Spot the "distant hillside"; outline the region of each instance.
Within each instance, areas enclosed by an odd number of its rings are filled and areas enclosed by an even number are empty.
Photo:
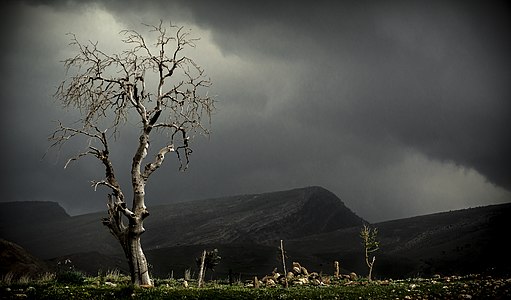
[[[489,273],[494,274],[511,274],[511,260],[503,243],[511,224],[511,203],[439,213],[373,224],[379,231],[378,237],[381,243],[379,251],[375,253],[377,260],[375,266],[375,274],[385,277],[431,276],[438,273],[445,274]],[[289,249],[301,249],[305,247],[309,249],[308,256],[319,257],[321,261],[340,260],[345,268],[363,273],[366,269],[362,257],[362,247],[358,236],[360,228],[348,228],[292,240],[288,242]]]
[[[14,278],[18,278],[22,276],[34,276],[46,272],[48,269],[46,265],[17,244],[1,239],[0,240],[0,277],[10,273]]]
[[[359,233],[364,220],[352,212],[337,196],[319,186],[286,191],[209,199],[149,207],[150,215],[145,224],[147,231],[141,238],[154,275],[167,276],[172,272],[177,276],[182,276],[185,269],[195,269],[195,259],[205,249],[219,248],[222,261],[216,269],[216,276],[225,278],[229,270],[247,276],[267,274],[280,265],[278,252],[279,240],[284,240],[289,261],[298,261],[310,269],[329,273],[333,272],[332,261],[340,260],[342,272],[367,273]],[[482,273],[511,275],[511,261],[503,245],[511,220],[511,204],[503,204],[428,215],[373,224],[379,229],[380,250],[376,253],[375,276],[396,278],[421,275]],[[70,217],[56,204],[44,205],[26,202],[18,204],[16,210],[12,210],[12,204],[0,203],[0,235],[19,244],[39,257],[56,261],[71,258],[75,266],[93,274],[99,268],[106,270],[116,268],[123,269],[124,256],[117,242],[100,222],[106,212]],[[4,215],[6,211],[10,214],[17,214],[21,221],[11,215]],[[11,210],[3,208],[11,204]]]
[[[339,198],[327,190],[319,187],[304,188],[286,191],[201,200],[155,207],[151,208],[151,217],[147,219],[147,231],[144,235],[144,242],[147,249],[168,246],[202,244],[255,243],[265,245],[273,245],[275,240],[287,239],[359,225],[364,221],[345,206]]]
[[[34,254],[39,257],[44,257],[37,249],[45,249],[47,246],[39,246],[45,243],[46,234],[56,230],[56,228],[62,228],[59,224],[68,222],[72,219],[58,203],[46,201],[22,201],[18,202],[6,202],[0,203],[0,238],[15,242]]]
[[[273,244],[274,240],[293,238],[362,224],[363,220],[346,207],[340,199],[330,192],[320,187],[309,187],[286,191],[200,200],[159,206],[149,207],[150,216],[145,223],[146,232],[143,236],[144,249],[148,250],[172,246],[206,244],[255,243],[265,245]],[[27,219],[24,214],[34,209],[30,202],[19,203],[20,208],[16,213],[26,222],[11,221],[12,216],[1,222],[2,234],[19,243],[40,257],[47,259],[87,251],[94,251],[105,254],[120,254],[120,247],[100,221],[106,212],[70,217],[49,219],[45,221]],[[48,207],[49,211],[41,214],[50,214],[54,207]],[[0,203],[0,212],[5,203]]]
[[[118,246],[111,239],[108,232],[100,223],[101,214],[92,214],[74,217],[70,217],[58,203],[54,202],[33,202],[25,201],[23,202],[14,202],[0,203],[0,238],[15,242],[35,255],[43,259],[47,259],[58,256],[83,251],[76,251],[79,249],[88,249],[91,245],[94,250],[100,249],[106,251],[111,251]]]
[[[71,218],[62,207],[57,202],[43,201],[20,201],[18,202],[6,202],[0,203],[1,210],[0,213],[0,229],[2,233],[4,227],[22,223],[33,222],[49,222],[57,220],[63,220]]]

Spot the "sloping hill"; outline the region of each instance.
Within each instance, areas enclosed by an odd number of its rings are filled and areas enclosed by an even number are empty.
[[[388,249],[389,258],[406,256],[418,266],[419,272],[423,274],[446,273],[474,273],[511,274],[511,262],[506,245],[506,240],[511,223],[511,204],[502,204],[435,214],[425,217],[419,217],[404,219],[399,222],[387,222],[378,224],[385,233],[385,244]]]
[[[19,202],[10,202],[0,203],[0,238],[15,242],[38,257],[47,258],[47,249],[61,245],[61,240],[70,236],[66,234],[66,227],[74,218],[70,217],[58,203],[46,201],[21,201]],[[58,236],[59,238],[52,238],[52,236]]]
[[[14,279],[23,276],[34,276],[48,271],[47,266],[41,261],[16,244],[0,238],[0,276],[4,276],[10,274]]]
[[[340,199],[329,191],[319,187],[304,188],[278,192],[202,200],[155,207],[151,209],[151,216],[146,222],[148,230],[143,236],[146,249],[169,246],[223,243],[255,243],[265,245],[273,244],[275,240],[293,238],[362,224],[363,220],[346,207]]]
[[[184,269],[194,268],[195,260],[202,250],[218,248],[223,262],[217,267],[217,276],[226,277],[229,269],[236,273],[251,275],[266,274],[279,266],[278,255],[279,240],[283,238],[290,261],[298,261],[310,269],[331,273],[333,260],[340,260],[343,272],[367,273],[359,233],[363,220],[346,207],[334,194],[320,187],[310,187],[286,191],[209,199],[149,207],[151,215],[145,225],[147,231],[142,237],[144,248],[155,275],[166,276],[173,271],[178,276],[183,276]],[[421,275],[469,273],[511,274],[511,260],[504,245],[511,220],[511,204],[503,204],[428,215],[373,224],[379,229],[380,250],[376,253],[375,276],[396,278]],[[20,203],[15,211],[4,208],[4,203],[0,204],[0,236],[12,240],[39,257],[56,261],[71,257],[77,266],[92,273],[99,267],[104,270],[118,268],[123,264],[124,256],[118,244],[100,222],[103,212],[72,217],[58,212],[62,208],[55,208],[56,204],[46,205],[26,203]],[[34,211],[39,212],[32,219],[23,214],[28,211],[33,215]],[[54,217],[40,218],[45,215]]]
[[[29,222],[46,222],[69,219],[70,217],[62,207],[57,202],[43,201],[20,201],[18,202],[6,202],[0,203],[1,211],[1,216],[0,225],[2,229],[4,225],[14,225],[23,224]]]
[[[72,253],[84,251],[78,249],[91,249],[97,251],[114,252],[117,246],[100,222],[101,214],[93,214],[71,217],[56,202],[30,202],[16,202],[0,203],[0,237],[15,242],[34,255],[43,259],[47,259]]]
[[[310,187],[286,191],[183,202],[149,208],[151,215],[145,222],[146,232],[142,238],[146,250],[185,245],[210,244],[253,243],[268,245],[279,239],[288,239],[360,224],[364,221],[346,207],[340,199],[330,192],[320,187]],[[95,251],[105,254],[120,254],[120,247],[99,221],[106,213],[96,213],[73,217],[59,218],[51,218],[46,221],[25,219],[20,226],[15,226],[8,218],[0,223],[1,233],[40,257],[48,259],[73,253],[80,253],[86,251]],[[16,212],[22,219],[24,213],[34,209],[29,202],[18,204],[25,207]],[[0,210],[3,215],[2,204]]]
[[[502,204],[434,214],[379,223],[372,225],[379,230],[378,237],[381,243],[379,251],[375,254],[377,258],[374,271],[376,276],[389,277],[430,276],[438,273],[449,274],[487,273],[496,274],[511,274],[511,259],[507,254],[504,240],[508,234],[507,230],[511,224],[511,204]],[[360,227],[355,228],[347,228],[288,241],[288,249],[302,249],[307,247],[309,251],[307,255],[320,258],[324,261],[340,260],[343,267],[363,274],[368,271],[363,260],[363,249],[358,235]]]

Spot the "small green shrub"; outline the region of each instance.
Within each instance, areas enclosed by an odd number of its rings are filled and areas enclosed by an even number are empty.
[[[68,270],[66,271],[62,271],[57,273],[56,276],[56,281],[57,283],[66,284],[83,284],[86,278],[85,276],[82,272],[74,270]]]

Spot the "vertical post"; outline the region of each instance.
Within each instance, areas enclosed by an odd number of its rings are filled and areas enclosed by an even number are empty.
[[[206,250],[204,250],[201,257],[201,261],[199,273],[199,277],[198,286],[199,288],[203,287],[204,283],[204,269],[206,253]]]
[[[338,261],[334,261],[334,277],[337,279],[339,279],[340,275],[340,268],[339,263]]]
[[[287,274],[286,266],[285,261],[285,255],[283,243],[283,240],[280,240],[280,247],[282,259],[283,267],[284,276],[285,280],[285,285],[286,289],[288,287]]]

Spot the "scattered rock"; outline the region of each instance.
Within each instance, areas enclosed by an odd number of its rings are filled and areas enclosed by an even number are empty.
[[[349,279],[353,281],[357,280],[358,278],[357,274],[353,272],[352,271],[349,275]]]
[[[288,272],[287,277],[288,280],[291,280],[295,277],[293,272]]]
[[[265,283],[266,286],[271,287],[276,286],[276,282],[272,279],[270,277]]]
[[[105,282],[105,285],[113,287],[116,287],[117,285],[117,284],[110,282],[106,281],[108,282]]]
[[[272,275],[268,275],[259,280],[267,287],[275,286],[278,283],[282,285],[286,285],[286,283],[292,285],[306,285],[310,284],[315,285],[323,285],[327,284],[320,275],[316,272],[309,273],[309,272],[306,268],[302,266],[297,262],[293,262],[292,265],[291,271],[284,276],[276,271],[276,268],[272,273]],[[325,277],[329,284],[330,282],[330,277]]]
[[[281,274],[277,272],[275,272],[272,274],[274,279],[277,279],[281,277]]]
[[[259,288],[260,286],[259,280],[258,279],[256,275],[254,278],[254,288]]]
[[[300,266],[298,263],[294,262],[293,263],[292,272],[296,274],[300,274],[301,271]],[[298,264],[298,266],[294,265],[297,264]]]
[[[297,278],[299,279],[292,281],[292,284],[295,285],[305,285],[309,283],[309,282],[308,278],[304,277],[300,278]]]

